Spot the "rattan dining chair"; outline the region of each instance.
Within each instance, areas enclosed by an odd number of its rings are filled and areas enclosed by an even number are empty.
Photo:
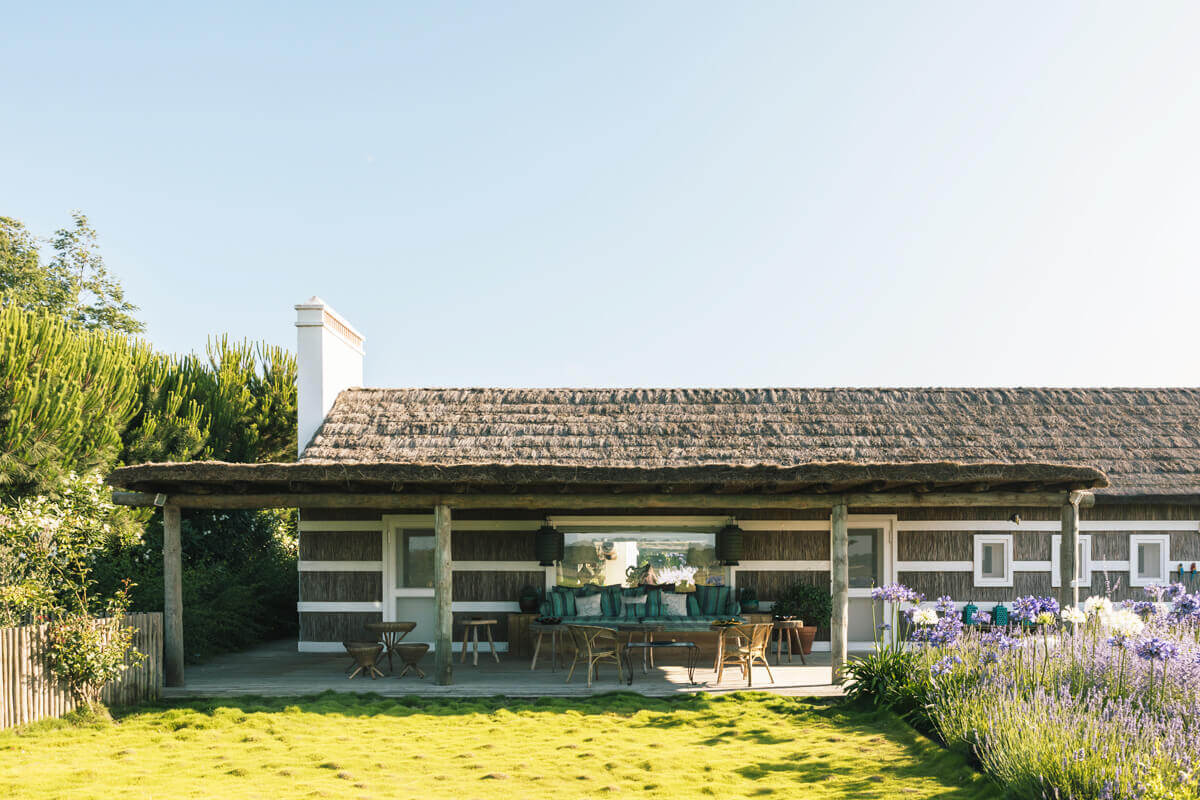
[[[752,688],[752,668],[756,662],[760,662],[766,669],[770,682],[775,683],[767,659],[767,651],[774,625],[770,623],[761,623],[732,626],[721,633],[726,639],[717,672],[717,684],[722,681],[724,666],[729,665],[739,667],[743,675],[747,680],[747,686]]]
[[[573,641],[575,653],[566,681],[570,681],[577,664],[583,659],[587,664],[587,684],[590,688],[594,677],[598,678],[598,667],[600,662],[608,660],[616,664],[619,682],[624,680],[620,657],[620,644],[617,633],[614,629],[596,626],[568,624],[566,627]]]

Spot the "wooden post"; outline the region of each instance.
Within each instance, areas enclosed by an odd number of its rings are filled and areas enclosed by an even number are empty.
[[[166,686],[184,686],[184,656],[182,610],[181,521],[180,507],[168,504],[163,509],[163,538],[164,594],[163,622],[164,630],[164,678]]]
[[[1060,562],[1060,573],[1059,604],[1064,608],[1069,605],[1077,606],[1079,601],[1079,590],[1076,584],[1077,566],[1077,557],[1079,550],[1079,504],[1073,498],[1062,506],[1061,511]]]
[[[848,650],[848,606],[849,602],[848,587],[849,581],[847,507],[844,502],[832,506],[832,524],[831,553],[833,606],[831,624],[831,659],[832,683],[840,685],[844,680],[843,672]]]
[[[435,512],[434,576],[435,612],[435,682],[440,685],[452,685],[452,596],[451,541],[451,509],[445,505],[436,505]]]

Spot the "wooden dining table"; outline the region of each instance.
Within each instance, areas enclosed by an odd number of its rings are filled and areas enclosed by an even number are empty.
[[[383,645],[383,650],[379,657],[381,661],[384,653],[388,656],[389,672],[394,672],[393,656],[396,647],[416,626],[416,622],[404,621],[394,621],[390,622],[374,622],[365,624],[364,629],[370,633],[375,634]]]

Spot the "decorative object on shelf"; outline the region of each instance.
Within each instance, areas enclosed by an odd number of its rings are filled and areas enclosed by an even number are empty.
[[[994,625],[1003,626],[1009,624],[1009,613],[1007,608],[1001,604],[997,604],[992,611],[992,618]]]
[[[648,583],[652,573],[652,569],[651,564],[647,563],[641,566],[631,565],[626,570],[626,586],[632,588],[638,587]]]
[[[520,609],[522,613],[537,613],[541,600],[541,594],[537,588],[531,585],[525,585],[520,590],[518,594],[518,601]]]
[[[756,590],[751,587],[746,587],[739,590],[739,601],[742,611],[746,613],[753,613],[758,611],[759,605]]]
[[[541,527],[536,533],[535,546],[535,552],[541,567],[554,566],[556,562],[562,561],[564,556],[564,534],[548,524]]]
[[[738,566],[743,554],[743,530],[735,524],[729,524],[716,533],[716,551],[717,559],[725,566]]]
[[[675,584],[675,593],[694,593],[696,590],[696,584],[685,581],[680,581]]]
[[[975,624],[974,616],[978,610],[978,608],[974,603],[969,601],[962,609],[961,619],[964,624],[969,625]]]

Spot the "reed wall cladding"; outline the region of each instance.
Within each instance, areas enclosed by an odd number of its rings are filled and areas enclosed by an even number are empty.
[[[1082,602],[1089,595],[1104,595],[1115,601],[1130,599],[1141,600],[1147,598],[1142,587],[1129,587],[1129,570],[1118,570],[1106,572],[1092,570],[1090,587],[1080,587],[1080,598]]]
[[[1082,534],[1089,536],[1091,544],[1090,555],[1092,561],[1129,560],[1129,533],[1112,533],[1090,532],[1086,531]]]
[[[362,641],[375,641],[378,636],[368,633],[363,627],[366,623],[382,621],[382,612],[301,612],[300,617],[300,640],[321,642],[353,640]]]
[[[381,521],[384,512],[378,509],[305,508],[300,510],[300,518],[302,522],[327,521]],[[382,521],[379,525],[382,529]]]
[[[320,572],[302,571],[299,575],[299,597],[301,601],[343,601],[358,602],[382,600],[382,574],[378,572],[324,571]]]
[[[760,603],[770,603],[786,588],[797,583],[804,583],[829,589],[831,584],[831,571],[773,571],[743,570],[739,569],[737,575],[737,588],[754,588]]]
[[[545,584],[545,572],[538,570],[512,572],[508,571],[456,571],[452,573],[452,595],[454,600],[468,602],[499,601],[517,602],[520,588],[530,585],[541,590]]]
[[[303,531],[300,533],[299,558],[306,561],[382,561],[382,533],[372,531],[316,532]]]
[[[1171,553],[1170,558],[1177,562],[1183,560],[1189,562],[1200,561],[1200,532],[1171,532]],[[1178,568],[1178,563],[1171,564],[1171,568]]]
[[[812,560],[825,561],[830,560],[830,536],[828,532],[820,531],[773,531],[769,532],[746,532],[743,536],[743,550],[742,559],[749,561]]]
[[[974,585],[974,578],[972,572],[911,572],[903,571],[898,573],[899,582],[924,595],[928,601],[947,595],[957,602],[977,601],[1009,603],[1017,597],[1031,594],[1044,595],[1055,593],[1051,586],[1050,573],[1014,572],[1014,585],[1010,587],[978,587]]]
[[[532,532],[490,531],[481,532],[471,531],[457,531],[452,533],[451,540],[452,559],[456,561],[537,561],[535,546],[536,534]]]
[[[901,561],[958,561],[971,560],[973,556],[972,534],[968,532],[948,531],[914,532],[902,531],[897,533],[897,559]]]

